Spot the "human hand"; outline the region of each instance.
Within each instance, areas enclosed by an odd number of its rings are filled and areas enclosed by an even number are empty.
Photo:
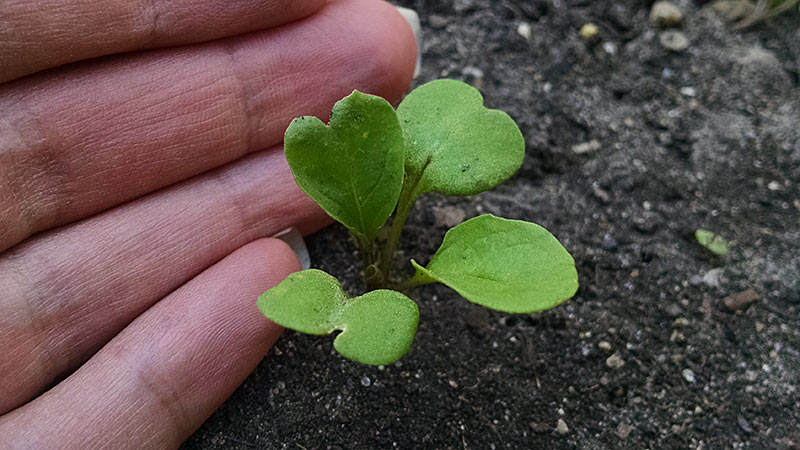
[[[333,103],[355,88],[396,100],[407,90],[417,50],[409,27],[390,5],[373,0],[253,0],[238,2],[212,0],[75,2],[68,0],[5,3],[0,20],[0,304],[0,448],[177,448],[256,367],[281,331],[257,311],[255,298],[299,267],[293,252],[281,241],[263,238],[292,225],[308,234],[328,220],[295,186],[279,148],[283,132],[292,117],[309,114],[326,117]]]

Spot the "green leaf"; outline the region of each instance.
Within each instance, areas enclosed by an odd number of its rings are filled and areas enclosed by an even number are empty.
[[[728,249],[727,244],[724,238],[717,234],[708,230],[698,229],[695,233],[696,240],[705,248],[718,255],[724,255],[728,253]]]
[[[514,313],[526,313],[549,309],[571,298],[578,289],[578,281],[573,259],[553,235],[540,226],[529,222],[502,219],[491,215],[483,215],[464,222],[448,231],[440,248],[425,268],[411,260],[418,272],[415,278],[423,283],[433,280],[438,281],[452,288],[469,301],[497,310]]]
[[[332,217],[343,224],[357,236],[371,242],[393,211],[402,188],[404,151],[402,132],[395,112],[387,100],[355,91],[334,106],[329,127],[315,117],[301,117],[292,121],[285,134],[285,154],[298,186],[325,210]]]
[[[336,330],[339,322],[338,318],[349,300],[348,296],[344,291],[336,278],[323,271],[315,269],[310,269],[291,274],[279,284],[258,297],[258,309],[267,317],[278,324],[304,333],[318,335],[328,334]]]
[[[418,306],[409,298],[399,292],[386,290],[377,290],[355,298],[349,298],[335,278],[321,270],[311,269],[289,275],[285,280],[259,297],[258,306],[262,313],[277,324],[305,333],[319,335],[329,334],[336,330],[343,330],[334,341],[334,348],[345,357],[364,364],[383,365],[395,362],[409,350],[413,341],[419,318]]]
[[[436,80],[418,87],[406,97],[397,109],[406,144],[406,172],[411,179],[422,176],[416,190],[417,194],[433,191],[446,195],[471,195],[490,189],[515,173],[521,165],[525,149],[524,138],[514,121],[504,112],[485,108],[480,92],[465,83],[453,80]]]
[[[396,361],[406,354],[412,345],[419,318],[418,308],[415,302],[399,292],[391,290],[374,290],[352,300],[341,316],[344,331],[334,339],[334,346],[339,353],[348,358],[365,364],[378,365],[389,364]]]

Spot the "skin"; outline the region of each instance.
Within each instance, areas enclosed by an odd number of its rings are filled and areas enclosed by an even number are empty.
[[[356,89],[397,101],[408,90],[417,50],[409,27],[390,5],[376,0],[179,0],[175,1],[67,0],[12,1],[4,3],[0,23],[0,343],[0,449],[176,448],[221,404],[265,356],[282,330],[257,312],[256,297],[300,267],[289,246],[268,237],[291,225],[308,234],[329,223],[325,215],[295,186],[282,154],[282,133],[292,118],[303,114],[327,117],[334,102]]]

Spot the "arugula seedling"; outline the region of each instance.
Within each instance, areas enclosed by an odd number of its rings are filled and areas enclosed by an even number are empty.
[[[716,255],[724,255],[728,253],[728,246],[726,241],[722,236],[710,231],[702,229],[695,230],[695,237],[698,243]]]
[[[293,274],[258,298],[259,311],[278,324],[304,333],[323,335],[342,330],[334,340],[334,348],[345,357],[365,364],[380,365],[392,363],[407,353],[413,341],[419,318],[418,305],[399,291],[436,282],[449,286],[469,301],[496,310],[513,313],[527,313],[549,309],[571,298],[579,287],[573,258],[549,231],[533,223],[483,215],[468,220],[447,231],[442,245],[425,267],[411,259],[415,275],[398,283],[393,278],[394,257],[404,224],[416,199],[427,191],[445,195],[471,195],[491,189],[518,171],[524,156],[524,139],[515,122],[505,112],[484,108],[482,95],[469,85],[453,80],[437,80],[418,87],[403,100],[396,110],[382,98],[355,91],[334,106],[328,126],[315,117],[301,117],[292,121],[285,134],[285,154],[298,186],[350,232],[362,260],[367,293],[351,299],[333,276],[314,268]]]

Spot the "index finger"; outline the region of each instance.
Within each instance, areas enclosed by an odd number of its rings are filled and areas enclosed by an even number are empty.
[[[201,42],[284,24],[311,14],[325,4],[327,0],[246,0],[238,1],[216,0],[141,0],[137,1],[117,0],[41,0],[3,2],[0,18],[0,83],[48,68],[75,61],[116,53]]]

